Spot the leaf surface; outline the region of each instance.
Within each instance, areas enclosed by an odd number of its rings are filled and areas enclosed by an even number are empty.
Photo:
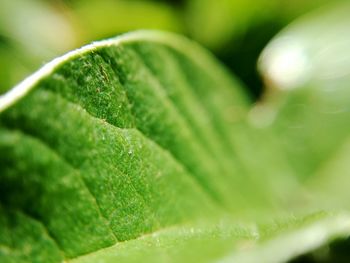
[[[186,39],[166,33],[151,31],[140,31],[89,45],[52,61],[0,98],[0,165],[1,169],[0,184],[1,195],[0,232],[0,258],[2,262],[25,262],[29,261],[64,262],[130,262],[199,261],[279,262],[310,251],[339,237],[346,237],[350,230],[350,216],[341,210],[330,213],[315,213],[322,208],[311,206],[301,211],[293,207],[293,196],[303,191],[295,170],[291,166],[280,145],[268,129],[259,129],[248,121],[250,105],[239,82],[233,78],[203,49]]]

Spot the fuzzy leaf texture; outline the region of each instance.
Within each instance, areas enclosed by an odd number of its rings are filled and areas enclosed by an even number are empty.
[[[279,117],[274,125],[264,128],[252,124],[249,120],[252,106],[241,84],[229,74],[209,53],[187,39],[169,33],[150,31],[139,31],[89,45],[52,61],[0,98],[0,205],[0,262],[195,262],[282,262],[324,246],[339,238],[346,238],[350,232],[350,215],[340,207],[335,211],[309,200],[307,193],[317,196],[313,189],[300,178],[300,167],[290,164],[290,153],[281,143]]]

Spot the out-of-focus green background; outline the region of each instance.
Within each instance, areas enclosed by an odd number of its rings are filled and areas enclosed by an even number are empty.
[[[275,34],[298,16],[329,3],[325,0],[152,0],[0,0],[0,93],[7,90],[45,63],[55,57],[92,41],[111,37],[124,32],[140,29],[159,29],[181,33],[195,40],[208,48],[234,72],[249,88],[252,99],[256,99],[261,93],[263,85],[256,71],[256,61],[263,48]]]

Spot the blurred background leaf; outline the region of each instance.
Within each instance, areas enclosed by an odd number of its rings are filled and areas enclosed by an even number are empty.
[[[185,34],[209,48],[248,86],[253,100],[260,96],[263,85],[256,70],[256,61],[262,49],[277,32],[295,18],[328,2],[324,0],[293,1],[281,0],[220,0],[216,1],[208,0],[183,0],[179,1],[171,0],[106,0],[102,1],[94,0],[2,0],[0,4],[0,92],[4,92],[49,60],[70,50],[92,41],[114,36],[118,34],[137,29],[160,29]]]
[[[327,161],[332,155],[339,155],[348,140],[348,121],[350,117],[350,109],[349,105],[350,95],[349,89],[350,73],[350,55],[349,51],[350,41],[349,29],[350,25],[350,2],[344,2],[331,5],[313,12],[298,19],[277,35],[265,49],[259,61],[259,67],[268,87],[263,105],[278,113],[274,118],[272,125],[276,132],[276,136],[280,138],[281,144],[291,163],[303,181],[319,170],[326,169]],[[255,118],[261,120],[261,116]],[[339,170],[335,166],[334,171]]]

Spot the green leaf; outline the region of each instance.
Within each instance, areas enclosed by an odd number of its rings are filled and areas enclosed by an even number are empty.
[[[348,48],[350,44],[350,38],[347,32],[350,25],[350,19],[349,15],[350,7],[349,2],[345,1],[331,4],[295,21],[272,40],[260,57],[260,68],[265,78],[270,85],[270,91],[273,95],[266,99],[265,107],[269,108],[275,115],[275,119],[269,128],[274,129],[277,137],[280,137],[281,144],[291,163],[297,170],[298,177],[302,180],[309,179],[322,172],[324,166],[328,166],[328,162],[338,155],[338,151],[342,151],[343,146],[348,141],[349,131],[348,124],[349,116],[349,102],[350,94],[348,89],[350,78],[349,72],[350,64]],[[330,177],[338,176],[338,171],[328,173]]]
[[[250,105],[240,84],[221,67],[211,55],[191,41],[171,34],[151,31],[140,31],[86,46],[52,61],[0,98],[0,192],[0,262],[114,262],[118,261],[129,262],[189,262],[198,261],[277,262],[287,260],[327,244],[336,238],[345,238],[350,232],[350,216],[341,209],[329,213],[318,212],[323,208],[312,204],[300,210],[294,199],[304,190],[280,145],[269,129],[260,129],[249,123]]]
[[[107,0],[103,1],[66,1],[66,3],[53,1],[23,0],[2,0],[0,4],[0,53],[1,57],[0,64],[0,95],[8,90],[23,78],[29,75],[42,65],[44,61],[49,61],[56,57],[93,40],[102,39],[140,28],[159,29],[180,32],[184,31],[178,12],[166,4],[160,2],[144,1]]]

